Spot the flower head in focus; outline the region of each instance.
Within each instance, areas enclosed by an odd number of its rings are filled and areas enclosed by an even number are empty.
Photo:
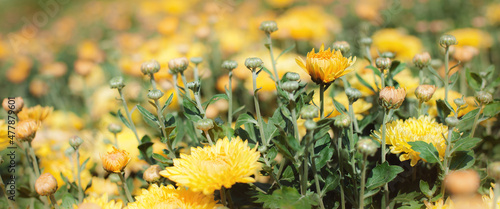
[[[356,57],[345,58],[340,51],[331,51],[331,49],[324,50],[324,45],[322,45],[318,53],[316,53],[313,48],[307,55],[305,63],[302,58],[298,57],[296,61],[299,66],[307,72],[308,72],[314,82],[318,84],[328,84],[332,83],[336,79],[354,70],[350,67],[356,62]]]
[[[399,158],[402,161],[411,160],[411,166],[415,166],[420,159],[419,153],[413,150],[411,146],[408,142],[422,141],[427,143],[431,143],[438,150],[440,158],[444,157],[446,146],[445,139],[442,135],[448,132],[448,127],[442,124],[438,123],[432,118],[428,116],[421,116],[418,118],[410,118],[404,121],[400,119],[387,124],[386,135],[386,144],[391,145],[390,148],[392,154],[401,154]],[[373,133],[376,139],[380,141],[381,134],[381,130]]]
[[[171,185],[165,186],[161,185],[160,187],[153,183],[147,190],[143,189],[140,195],[136,197],[136,201],[127,205],[128,209],[160,208],[169,209],[183,208],[198,209],[213,209],[219,207],[218,203],[214,199],[213,195],[206,195],[202,193],[188,190],[183,187],[179,187],[176,189]]]
[[[196,192],[202,192],[207,195],[211,194],[222,187],[229,188],[236,183],[250,183],[255,182],[255,178],[249,177],[261,168],[258,162],[260,154],[255,148],[251,149],[248,145],[247,141],[244,142],[238,138],[230,141],[226,138],[217,140],[215,145],[202,148],[191,148],[191,155],[187,155],[181,154],[181,158],[174,159],[174,166],[166,168],[166,170],[160,172],[161,175],[171,180],[176,182],[178,186],[185,186]]]
[[[122,172],[131,159],[128,152],[124,150],[118,149],[115,147],[113,147],[113,151],[106,153],[108,154],[102,155],[101,156],[100,155],[103,166],[103,168],[107,171],[111,173],[118,173]]]

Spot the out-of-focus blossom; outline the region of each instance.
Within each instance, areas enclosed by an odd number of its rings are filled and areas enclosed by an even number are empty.
[[[383,53],[386,52],[391,52],[395,54],[397,59],[405,61],[411,61],[412,58],[423,50],[422,42],[417,37],[406,34],[403,30],[395,29],[383,29],[374,33],[372,37],[373,43],[371,52],[373,56],[377,56],[377,52]]]

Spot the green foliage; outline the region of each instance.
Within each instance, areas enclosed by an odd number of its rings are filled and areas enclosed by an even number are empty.
[[[399,166],[393,165],[389,165],[388,161],[383,163],[384,164],[380,164],[373,168],[371,173],[368,178],[366,182],[366,188],[369,190],[373,190],[378,188],[393,180],[400,173],[404,171],[404,169]]]
[[[313,193],[309,193],[303,197],[295,188],[289,187],[282,187],[281,189],[277,189],[270,195],[266,194],[258,193],[256,202],[263,203],[263,208],[276,209],[310,209],[314,207],[312,206],[317,206],[319,200],[317,196]]]
[[[421,141],[417,141],[413,142],[408,142],[408,143],[414,151],[419,152],[419,157],[429,163],[437,163],[441,164],[439,154],[437,150],[432,143],[428,143]]]

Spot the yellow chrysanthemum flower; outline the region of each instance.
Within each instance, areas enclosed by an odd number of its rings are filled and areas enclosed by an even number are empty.
[[[76,209],[99,208],[104,209],[121,209],[123,208],[123,204],[121,200],[116,200],[118,201],[112,200],[108,201],[108,195],[106,194],[101,195],[103,196],[90,196],[84,199],[82,203],[79,205],[74,205],[73,208]]]
[[[378,53],[389,52],[395,53],[397,59],[406,61],[410,61],[416,54],[421,52],[423,48],[422,43],[418,38],[414,36],[408,35],[403,31],[398,29],[383,29],[376,32],[372,37],[373,43],[371,52],[373,56],[376,56]]]
[[[178,186],[185,186],[196,192],[202,192],[207,195],[212,193],[222,187],[229,188],[236,183],[251,183],[256,181],[250,176],[260,169],[260,164],[257,162],[260,155],[256,147],[252,149],[248,146],[248,142],[237,138],[230,141],[226,138],[224,139],[219,139],[215,145],[202,148],[191,148],[191,155],[180,154],[182,158],[174,159],[174,166],[160,172],[161,175],[171,180],[176,182]]]
[[[434,203],[433,204],[426,201],[424,201],[425,204],[427,209],[453,209],[455,208],[454,204],[452,200],[448,198],[445,203],[442,198],[438,200]]]
[[[118,173],[122,172],[131,159],[129,153],[125,150],[118,149],[115,147],[113,147],[113,151],[109,152],[105,155],[101,155],[101,159],[103,167],[105,170],[111,173]]]
[[[214,199],[213,195],[206,195],[202,193],[193,191],[180,187],[176,189],[171,185],[158,187],[156,184],[152,184],[147,190],[143,189],[141,194],[136,197],[136,202],[130,203],[126,206],[129,209],[160,208],[165,209],[189,208],[192,209],[209,209],[216,208],[220,206]]]
[[[302,58],[298,57],[296,60],[297,64],[303,69],[311,75],[311,80],[318,84],[328,84],[334,81],[338,78],[354,70],[350,67],[356,62],[356,57],[345,58],[340,51],[331,51],[331,49],[324,50],[324,45],[322,45],[318,53],[314,52],[314,47],[307,55],[305,63]]]
[[[462,29],[458,29],[448,32],[448,34],[455,36],[456,40],[457,40],[458,44],[456,45],[457,47],[470,46],[474,47],[478,49],[483,48],[489,48],[493,45],[493,40],[490,34],[486,32],[479,29],[473,28],[460,28]]]
[[[37,105],[37,106],[29,108],[25,108],[21,111],[18,114],[19,119],[20,121],[27,120],[31,119],[36,121],[40,121],[40,122],[44,120],[52,113],[53,109],[53,107],[43,107],[39,105]]]
[[[117,184],[112,182],[109,178],[105,179],[97,177],[92,177],[92,185],[84,192],[88,195],[100,195],[98,196],[105,194],[115,195],[119,195],[119,190]]]
[[[418,119],[414,118],[410,118],[405,121],[401,120],[397,120],[387,124],[386,127],[386,144],[390,146],[391,153],[396,154],[402,153],[400,156],[400,161],[411,160],[411,166],[414,166],[421,159],[418,152],[414,151],[408,143],[408,142],[423,141],[427,143],[432,143],[436,148],[441,159],[444,157],[446,147],[445,143],[446,139],[442,137],[448,132],[448,127],[442,124],[438,123],[432,118],[428,116],[420,116]],[[380,141],[381,135],[381,130],[373,133],[376,139]]]

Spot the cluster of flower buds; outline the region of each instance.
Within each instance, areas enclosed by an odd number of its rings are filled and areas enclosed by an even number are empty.
[[[154,100],[159,100],[162,96],[163,98],[164,93],[160,90],[156,89],[152,90],[149,90],[148,94],[147,95],[149,99]]]
[[[111,88],[113,89],[117,89],[119,90],[123,89],[125,85],[123,79],[123,77],[119,76],[112,78],[109,83]]]
[[[382,69],[380,70],[385,70],[390,68],[392,63],[391,59],[386,57],[380,57],[376,59],[376,64],[377,68]]]
[[[293,72],[289,72],[286,74],[286,78],[289,80],[283,83],[282,82],[281,88],[286,91],[290,94],[290,99],[293,99],[293,93],[301,86],[299,85],[300,75],[297,73]]]
[[[339,128],[343,129],[349,127],[351,123],[351,119],[349,115],[347,114],[342,114],[337,116],[336,115],[334,125]]]
[[[214,126],[213,120],[208,118],[204,118],[206,119],[201,119],[196,122],[195,127],[200,130],[205,131],[207,131],[213,128]]]
[[[351,89],[350,87],[346,89],[345,92],[348,98],[350,104],[351,104],[357,101],[362,95],[362,94],[358,89],[352,88]]]
[[[456,39],[453,35],[446,34],[442,36],[441,37],[439,41],[440,46],[444,48],[447,48],[453,45],[457,45],[458,43]]]

